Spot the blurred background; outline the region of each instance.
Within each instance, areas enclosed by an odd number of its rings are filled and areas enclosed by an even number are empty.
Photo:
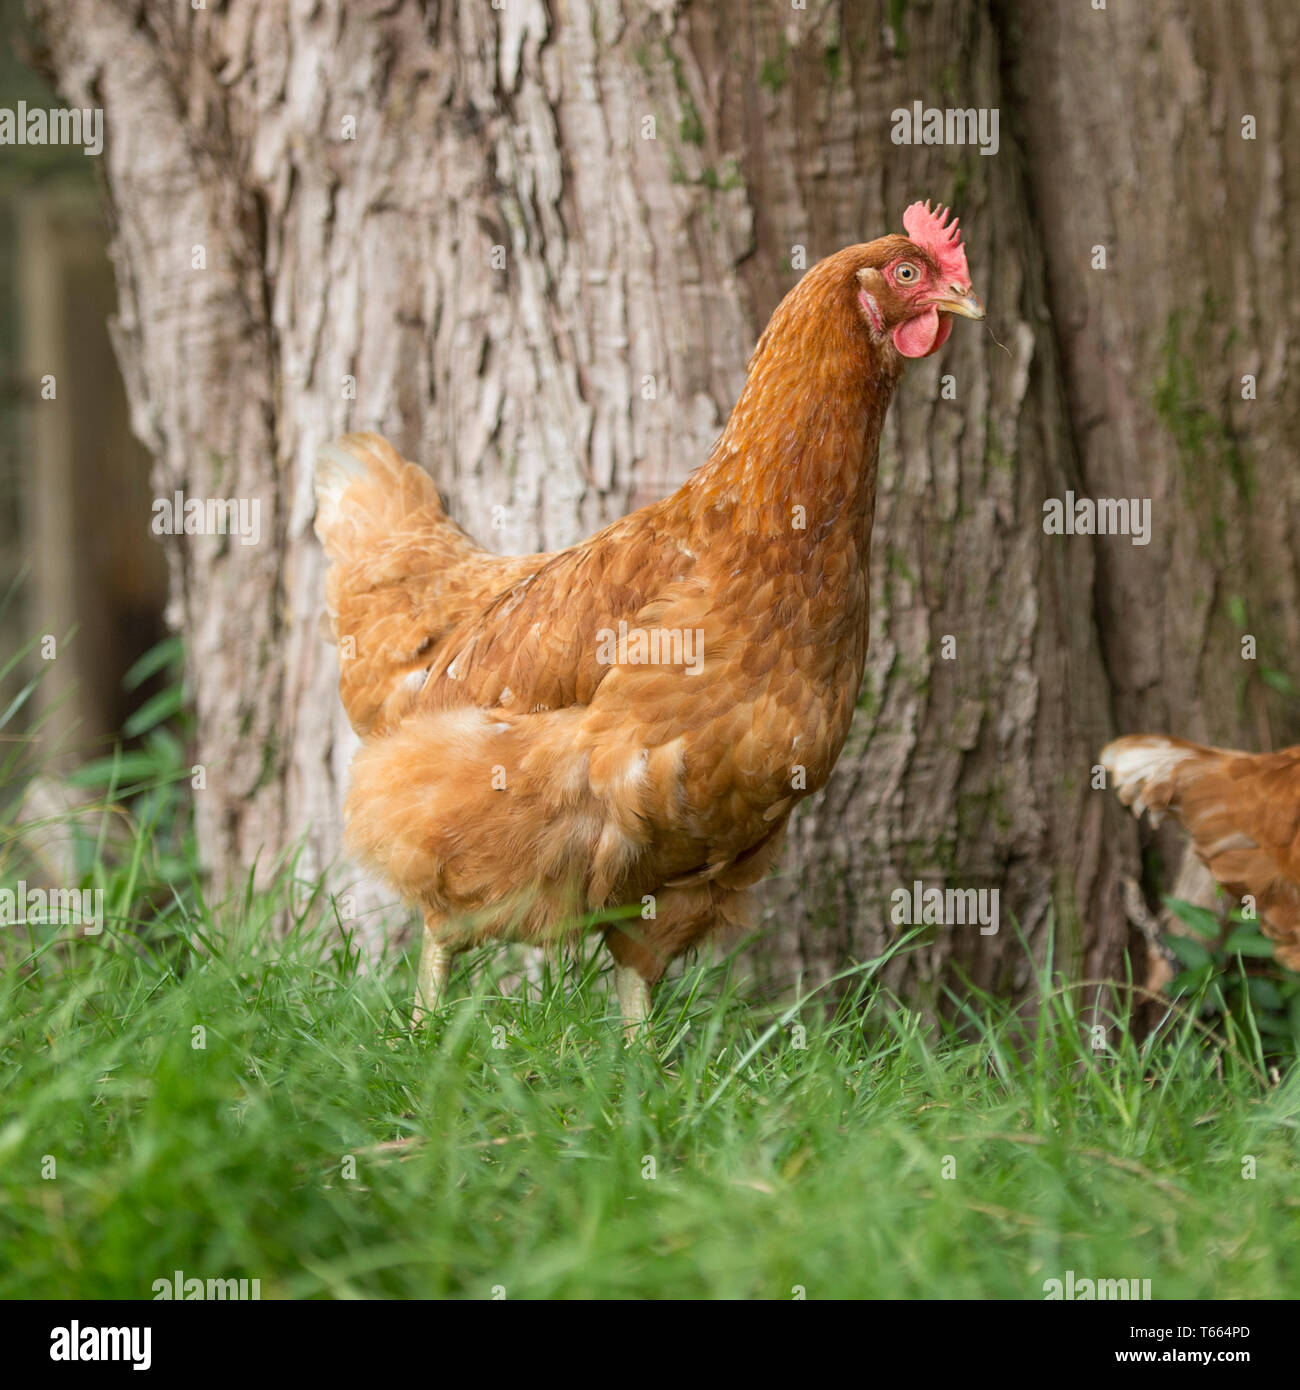
[[[153,500],[148,453],[131,432],[127,399],[108,328],[116,303],[101,180],[80,147],[11,144],[0,161],[0,261],[6,290],[0,332],[0,467],[3,591],[15,595],[2,614],[5,654],[20,648],[36,633],[75,638],[62,653],[73,676],[47,726],[52,739],[78,751],[109,747],[132,711],[121,677],[134,661],[163,638],[167,567],[160,546],[141,544],[137,521]],[[61,102],[29,64],[34,36],[20,5],[7,0],[0,8],[6,42],[0,50],[0,106],[50,109]],[[45,377],[54,377],[52,409],[39,409]],[[32,713],[48,709],[53,688],[35,691]]]
[[[50,826],[77,804],[129,806],[143,788],[169,787],[155,892],[165,899],[170,873],[199,876],[213,896],[284,871],[346,892],[363,948],[401,937],[403,912],[341,859],[338,811],[353,742],[335,698],[334,651],[319,640],[322,561],[311,531],[310,464],[319,445],[345,429],[378,429],[430,470],[465,529],[502,553],[563,546],[681,483],[722,428],[765,320],[805,266],[846,244],[899,230],[905,204],[932,197],[957,210],[989,324],[910,368],[881,447],[870,663],[849,744],[828,790],[800,809],[751,967],[769,984],[823,977],[889,943],[889,896],[901,884],[996,887],[1030,949],[1082,980],[1147,969],[1153,913],[1179,877],[1181,838],[1140,831],[1095,778],[1096,751],[1114,733],[1155,729],[1255,749],[1299,738],[1295,463],[1300,114],[1290,96],[1300,17],[1290,2],[1041,5],[1034,0],[884,0],[863,4],[612,3],[216,5],[3,2],[0,107],[102,110],[104,150],[0,143],[0,526],[7,796],[16,816],[5,871],[44,856],[55,876],[90,874],[112,845],[67,858]],[[896,989],[933,1004],[956,970],[1013,998],[1033,986],[1029,956],[1011,933],[943,932],[890,968]],[[153,534],[155,503],[178,493],[259,503],[260,539]],[[1073,495],[1149,502],[1150,541],[1045,532],[1044,504]],[[977,140],[898,140],[928,112],[971,112]]]

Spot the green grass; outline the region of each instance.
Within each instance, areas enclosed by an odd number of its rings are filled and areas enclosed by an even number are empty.
[[[521,985],[507,954],[480,953],[454,975],[448,1004],[420,1034],[409,1029],[413,962],[393,958],[362,972],[317,884],[295,882],[291,864],[271,886],[210,905],[193,857],[184,716],[167,692],[143,698],[128,750],[81,766],[71,779],[91,801],[67,873],[105,895],[102,935],[50,924],[0,927],[0,1297],[147,1297],[172,1277],[258,1280],[261,1297],[667,1298],[1042,1297],[1049,1279],[1150,1279],[1154,1298],[1284,1298],[1300,1288],[1300,1075],[1294,1070],[1292,980],[1266,974],[1241,923],[1223,944],[1199,917],[1183,951],[1187,994],[1140,1043],[1118,1019],[1095,1020],[1046,964],[1036,972],[1037,1006],[1019,1013],[973,989],[953,998],[953,1022],[925,1022],[878,985],[878,961],[852,965],[829,993],[772,1005],[739,986],[732,965],[694,966],[659,987],[650,1046],[623,1047],[598,947]],[[0,881],[4,889],[29,872],[30,837],[61,829],[44,821],[22,827],[14,791],[42,770],[40,728],[18,729],[37,676],[22,683],[20,653],[0,673],[18,692],[0,701]],[[132,690],[166,669],[179,683],[179,651],[165,643],[128,673]]]
[[[1245,1035],[1216,1039],[1181,1011],[1142,1046],[1113,1024],[1099,1053],[1070,993],[1044,984],[1040,1010],[1019,1026],[998,1003],[972,995],[957,1028],[929,1028],[876,987],[870,965],[850,973],[841,1007],[829,1017],[813,1000],[778,1012],[737,992],[729,967],[695,967],[659,990],[653,1048],[623,1047],[596,953],[510,997],[489,964],[453,977],[452,1000],[422,1036],[407,1030],[412,967],[402,960],[369,973],[301,908],[287,941],[273,943],[269,924],[290,900],[288,884],[212,912],[194,888],[149,922],[76,939],[54,927],[7,928],[0,1037],[6,1083],[0,1131],[0,1296],[150,1297],[157,1278],[258,1278],[262,1297],[795,1297],[1040,1297],[1049,1277],[1151,1278],[1153,1297],[1288,1297],[1300,1286],[1296,1074],[1275,1083]]]

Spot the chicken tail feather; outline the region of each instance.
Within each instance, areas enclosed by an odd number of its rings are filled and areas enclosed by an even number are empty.
[[[354,432],[320,448],[315,473],[316,510],[315,529],[330,563],[325,582],[328,633],[339,648],[340,697],[354,729],[362,736],[385,727],[411,707],[447,633],[506,588],[538,567],[547,557],[498,557],[481,548],[447,515],[430,474],[404,459],[381,435]]]
[[[467,572],[491,561],[446,514],[430,474],[404,459],[382,436],[354,432],[320,448],[314,478],[317,506],[314,529],[330,562],[325,589],[329,633],[339,649],[340,696],[354,728],[364,735],[400,712],[419,689],[438,640],[460,615],[459,601]]]
[[[404,531],[450,527],[463,542],[463,535],[447,517],[431,477],[424,470],[402,458],[386,440],[374,433],[351,433],[319,449],[315,473],[316,512],[315,529],[329,559],[342,563],[359,558],[376,544]]]
[[[1163,735],[1133,735],[1114,740],[1101,751],[1100,760],[1111,778],[1120,800],[1140,818],[1144,812],[1150,812],[1153,823],[1158,825],[1165,811],[1177,812],[1180,789],[1179,773],[1188,763],[1204,765],[1205,760],[1219,757],[1217,750]]]

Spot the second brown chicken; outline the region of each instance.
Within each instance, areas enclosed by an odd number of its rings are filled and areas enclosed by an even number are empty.
[[[1114,740],[1100,755],[1121,800],[1139,816],[1149,811],[1155,819],[1169,813],[1188,831],[1197,854],[1219,885],[1236,898],[1251,898],[1263,932],[1275,941],[1275,955],[1288,968],[1300,971],[1300,746],[1262,755],[1209,747],[1164,735],[1133,735]]]

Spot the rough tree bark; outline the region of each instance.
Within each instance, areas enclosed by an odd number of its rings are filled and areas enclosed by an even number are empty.
[[[1154,729],[1230,746],[1264,749],[1300,741],[1294,653],[1300,649],[1299,495],[1294,442],[1300,435],[1300,402],[1294,389],[1300,246],[1285,214],[1300,187],[1300,109],[1294,100],[1294,56],[1300,49],[1300,11],[1287,0],[1256,0],[1238,7],[1177,0],[1107,10],[1005,0],[1009,96],[1024,145],[1028,184],[1048,258],[1048,299],[1059,347],[1081,490],[1095,496],[1150,496],[1154,524],[1148,548],[1109,538],[1097,543],[1096,618],[1117,725],[1124,732]],[[1157,837],[1167,889],[1183,851],[1182,836],[1170,825]],[[1090,269],[1096,244],[1109,252],[1105,271]],[[1255,637],[1255,655],[1242,657],[1244,636]]]
[[[1174,308],[1187,309],[1186,353],[1206,288],[1232,303],[1238,353],[1280,392],[1282,323],[1260,323],[1296,254],[1274,226],[1280,182],[1295,173],[1276,131],[1251,154],[1225,153],[1240,104],[1282,121],[1275,61],[1265,94],[1250,89],[1252,56],[1291,21],[1235,36],[1219,73],[1216,29],[1186,19],[1196,5],[1166,0],[1144,21],[1087,11],[1049,20],[1029,1],[735,6],[723,0],[340,4],[113,5],[69,0],[37,7],[51,69],[69,103],[106,109],[105,173],[121,302],[115,332],[138,432],[157,457],[157,491],[261,499],[265,536],[258,547],[192,538],[170,542],[176,620],[186,633],[208,789],[196,795],[202,850],[220,880],[306,836],[308,872],[336,856],[340,789],[352,745],[334,695],[334,654],[318,637],[322,564],[311,530],[311,465],[317,445],[346,428],[376,428],[430,468],[466,528],[503,552],[562,546],[680,482],[705,456],[739,390],[749,349],[800,263],[893,229],[912,198],[933,196],[958,208],[991,332],[956,332],[941,356],[911,366],[883,444],[875,539],[872,642],[859,719],[831,786],[797,815],[782,873],[770,887],[762,971],[819,977],[891,940],[889,892],[913,882],[1001,888],[1003,931],[945,930],[893,972],[898,987],[922,995],[958,960],[986,984],[1021,993],[1030,978],[1009,915],[1040,950],[1054,913],[1064,968],[1092,976],[1117,970],[1128,935],[1117,879],[1138,866],[1134,828],[1088,775],[1117,708],[1125,724],[1172,722],[1221,690],[1207,634],[1208,593],[1262,605],[1274,550],[1295,574],[1284,516],[1255,517],[1221,474],[1215,393],[1194,436],[1207,476],[1191,515],[1207,524],[1228,501],[1236,536],[1225,553],[1178,533],[1178,434],[1153,403]],[[1131,495],[1149,478],[1165,517],[1149,550],[1043,535],[1042,501],[1070,489]],[[914,102],[1002,109],[1001,150],[891,144],[890,111]],[[1163,64],[1180,96],[1181,124],[1155,91],[1133,96],[1149,61]],[[1242,178],[1266,207],[1235,236],[1226,231]],[[1156,121],[1126,165],[1110,157],[1128,121]],[[1086,247],[1122,243],[1111,274],[1089,277]],[[1182,409],[1188,380],[1180,365],[1164,394]],[[1150,58],[1148,33],[1191,44]],[[1253,465],[1264,497],[1281,453]],[[1267,439],[1285,439],[1285,406],[1273,405]],[[1220,128],[1190,120],[1199,101],[1218,113]],[[1159,688],[1173,646],[1178,689]],[[1196,191],[1202,204],[1188,221],[1176,202]],[[1179,161],[1198,140],[1206,156],[1185,171]],[[1214,730],[1243,725],[1215,705]]]

